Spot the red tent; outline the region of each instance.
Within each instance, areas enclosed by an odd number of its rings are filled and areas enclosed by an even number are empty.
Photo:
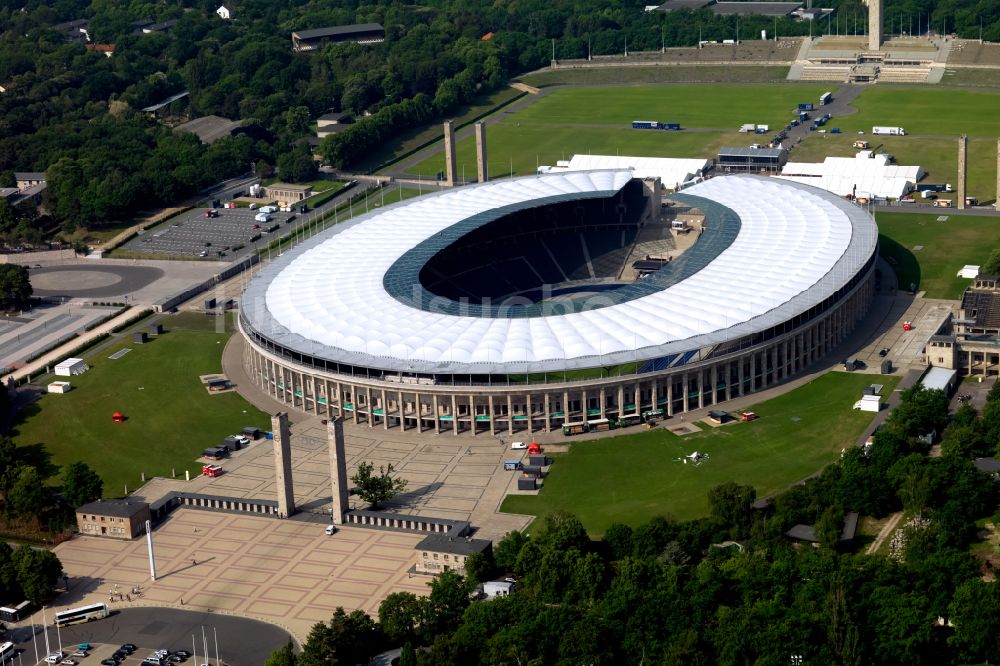
[[[538,454],[542,453],[541,446],[537,443],[534,442],[528,445],[528,455]]]
[[[125,422],[125,417],[121,412],[116,412],[112,414],[112,419],[113,423],[121,423]]]

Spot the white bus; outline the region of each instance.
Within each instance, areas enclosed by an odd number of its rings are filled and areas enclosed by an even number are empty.
[[[826,92],[820,96],[819,100],[821,105],[829,104],[832,100],[832,92]]]
[[[55,617],[55,622],[56,626],[61,627],[106,618],[109,614],[107,605],[103,603],[99,603],[57,613]]]
[[[16,648],[14,642],[5,642],[0,645],[0,664],[4,664],[9,660],[13,661],[13,659],[16,654]]]

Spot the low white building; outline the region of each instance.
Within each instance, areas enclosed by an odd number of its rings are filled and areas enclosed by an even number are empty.
[[[231,12],[226,6],[222,5],[216,10],[216,14],[221,18],[225,20],[231,20]]]
[[[958,271],[957,276],[958,277],[970,279],[974,279],[978,277],[981,266],[977,265],[966,265]]]
[[[80,375],[89,370],[89,366],[85,363],[83,359],[77,358],[68,358],[56,365],[55,370],[55,375],[60,376],[71,376]]]
[[[484,595],[488,598],[494,598],[508,596],[512,593],[515,587],[515,583],[508,581],[488,581],[483,584],[483,589]]]
[[[537,169],[539,174],[626,168],[633,170],[634,177],[643,179],[659,177],[665,189],[678,190],[688,183],[692,183],[705,174],[713,165],[713,161],[703,159],[594,155],[575,155],[569,160],[559,160],[555,166],[541,166]]]
[[[854,157],[828,157],[821,163],[789,162],[785,164],[778,178],[815,186],[841,196],[872,197],[899,199],[910,193],[916,184],[926,173],[920,166],[905,166],[892,164],[889,156],[866,150],[858,152]]]
[[[72,387],[71,382],[61,381],[54,381],[47,385],[47,392],[50,393],[64,394],[70,391]]]

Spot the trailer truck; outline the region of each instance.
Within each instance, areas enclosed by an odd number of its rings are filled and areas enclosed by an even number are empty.
[[[906,134],[904,128],[900,127],[890,127],[876,126],[872,128],[872,135],[886,135],[903,136]]]

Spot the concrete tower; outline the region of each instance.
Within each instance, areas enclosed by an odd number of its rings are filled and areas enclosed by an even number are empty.
[[[883,39],[883,25],[882,8],[883,0],[868,0],[869,20],[868,50],[873,51],[878,51],[881,47]]]
[[[333,505],[332,514],[333,522],[339,525],[344,522],[345,513],[349,508],[349,491],[347,475],[347,462],[342,418],[337,417],[329,419],[327,427],[331,472],[332,494]]]
[[[967,169],[967,149],[968,139],[966,134],[962,134],[959,138],[958,165],[958,200],[957,205],[958,209],[965,209]]]
[[[479,122],[474,125],[476,145],[478,182],[483,183],[488,181],[487,160],[486,130],[484,122]]]
[[[290,435],[287,413],[278,411],[271,419],[274,436],[274,448],[276,471],[276,490],[278,497],[278,518],[286,518],[295,513],[295,506],[292,479]]]
[[[451,121],[447,121],[443,123],[445,147],[445,158],[446,162],[445,171],[445,183],[449,186],[454,186],[457,182],[457,166],[455,140],[454,131]]]

